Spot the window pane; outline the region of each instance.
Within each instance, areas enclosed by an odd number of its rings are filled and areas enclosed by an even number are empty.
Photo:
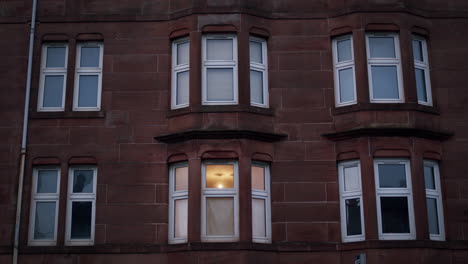
[[[398,83],[397,66],[371,66],[372,75],[373,97],[377,99],[399,99]]]
[[[207,97],[208,101],[234,101],[233,68],[211,68],[207,70]]]
[[[425,186],[426,189],[434,190],[436,189],[435,185],[434,174],[434,168],[431,166],[424,166],[424,170]]]
[[[347,39],[343,40],[337,41],[337,48],[338,62],[346,61],[348,60],[352,60],[351,39]]]
[[[220,189],[225,188],[234,188],[234,165],[206,165],[206,188],[216,188]]]
[[[175,191],[186,190],[188,190],[188,167],[180,167],[175,169]]]
[[[206,198],[206,232],[208,236],[220,236],[225,235],[230,236],[234,235],[234,198],[213,198],[209,197],[211,198]]]
[[[34,239],[39,239],[37,240],[43,239],[54,240],[55,225],[56,202],[37,202],[36,205],[35,219],[34,232]]]
[[[265,190],[265,168],[263,167],[256,166],[252,166],[251,169],[252,180],[251,181],[252,189],[261,190]]]
[[[360,200],[359,198],[355,198],[353,199],[348,199],[345,201],[346,205],[346,225],[347,235],[349,236],[362,234],[361,225],[361,217],[360,204]]]
[[[340,98],[340,102],[348,102],[353,101],[355,100],[354,91],[354,81],[353,70],[352,68],[349,68],[345,69],[339,70],[339,82]]]
[[[426,102],[428,101],[427,94],[425,78],[425,74],[424,70],[415,68],[415,74],[417,91],[418,101]]]
[[[62,75],[46,75],[45,78],[44,88],[43,103],[42,107],[62,107],[63,93],[64,76]]]
[[[39,170],[38,173],[37,184],[37,188],[36,192],[39,193],[57,193],[57,187],[58,171],[56,170]]]
[[[437,200],[433,198],[428,198],[426,199],[427,205],[428,223],[429,227],[429,233],[437,235],[440,234],[439,229],[438,215],[437,206]]]
[[[177,65],[184,64],[188,64],[189,62],[189,46],[190,48],[189,42],[185,42],[183,43],[177,44]]]
[[[206,44],[207,45],[206,50],[207,56],[207,60],[233,60],[233,40],[231,39],[207,39]]]
[[[250,70],[250,88],[251,102],[255,103],[262,104],[264,103],[263,88],[263,73],[259,71]]]
[[[177,89],[176,94],[177,92],[176,99],[176,104],[179,105],[184,104],[188,104],[189,96],[189,71],[185,71],[183,72],[178,72],[177,75]]]
[[[252,201],[252,232],[254,237],[266,237],[266,231],[265,204],[265,200],[263,199],[257,199],[253,198]]]
[[[395,53],[395,49],[394,38],[392,37],[369,37],[370,51],[370,57],[373,58],[396,58]]]
[[[188,200],[186,199],[181,199],[179,200],[175,200],[174,219],[174,237],[177,238],[183,238],[187,237],[187,231],[188,209]]]
[[[93,175],[94,171],[92,170],[74,170],[73,185],[73,193],[93,193]]]
[[[72,202],[72,206],[71,229],[71,239],[91,239],[91,232],[92,210],[92,202]]]
[[[98,75],[80,75],[79,78],[79,88],[78,103],[78,107],[97,107],[98,87]]]
[[[100,55],[100,48],[98,47],[81,47],[81,52],[80,67],[99,67]]]
[[[352,166],[354,167],[345,167],[344,170],[344,190],[347,191],[351,191],[360,190],[359,177],[360,177],[358,167],[356,166]]]
[[[383,233],[410,233],[409,222],[408,204],[407,197],[380,197],[381,205],[382,227]]]
[[[249,48],[250,56],[250,61],[262,64],[263,63],[262,58],[262,44],[258,42],[252,41],[250,41],[250,50]]]
[[[422,42],[418,40],[413,40],[412,42],[413,50],[414,60],[423,62],[424,61],[423,56]]]
[[[407,186],[406,179],[405,164],[378,164],[379,182],[380,188],[406,188]]]
[[[57,67],[61,67],[61,68],[65,67],[65,60],[66,48],[64,47],[48,47],[47,49],[46,68]]]

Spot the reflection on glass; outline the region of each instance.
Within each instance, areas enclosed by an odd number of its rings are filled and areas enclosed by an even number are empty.
[[[91,232],[92,210],[92,202],[72,202],[71,230],[71,239],[87,239],[91,238]]]
[[[438,235],[440,234],[439,227],[438,215],[437,206],[437,200],[433,198],[428,198],[426,199],[427,205],[428,224],[429,226],[429,233],[434,235]]]
[[[48,47],[47,49],[46,68],[61,68],[65,67],[65,60],[66,48],[64,47]]]
[[[175,169],[175,191],[188,190],[188,167],[179,167]]]
[[[187,230],[188,208],[188,200],[186,199],[177,199],[179,200],[175,200],[174,221],[174,237],[177,238],[182,238],[187,237]]]
[[[61,107],[62,105],[63,94],[64,76],[62,75],[47,75],[45,76],[44,87],[43,102],[42,106],[45,107]]]
[[[79,85],[78,106],[81,107],[97,107],[98,89],[98,75],[80,75],[79,78]]]
[[[373,58],[396,58],[395,51],[394,37],[369,37],[370,51],[370,57]]]
[[[100,48],[98,47],[82,47],[81,50],[81,54],[80,67],[99,67],[100,53]]]
[[[93,193],[93,170],[74,170],[73,183],[73,193]]]
[[[210,197],[206,199],[206,234],[209,236],[230,236],[234,235],[234,202],[233,198],[218,198]]]
[[[176,103],[177,105],[184,104],[188,104],[189,94],[189,71],[185,71],[181,72],[177,72],[177,88]]]
[[[208,39],[206,42],[207,47],[206,48],[207,56],[207,60],[233,60],[233,40],[231,39]]]
[[[34,239],[40,240],[42,239],[46,239],[50,240],[54,239],[55,229],[55,222],[56,202],[37,202],[36,205],[35,221],[34,228]]]
[[[266,231],[265,204],[265,200],[263,199],[259,199],[253,198],[252,201],[252,228],[253,236],[256,237],[266,237]]]
[[[351,68],[346,68],[348,69],[343,69],[339,70],[339,80],[340,98],[340,102],[348,102],[353,101],[355,100],[354,93],[354,82],[353,69]]]
[[[250,71],[250,88],[251,102],[255,103],[262,104],[264,103],[263,92],[263,73],[259,71],[251,70]]]
[[[372,77],[372,81],[373,97],[376,99],[398,99],[399,97],[398,83],[397,70],[397,66],[371,66]]]
[[[360,177],[358,167],[356,166],[352,166],[354,167],[345,167],[344,170],[344,191],[349,191],[358,190],[360,189],[359,178]]]
[[[210,101],[230,101],[234,100],[234,91],[233,68],[207,68],[207,99]]]
[[[381,197],[381,209],[382,225],[382,229],[383,233],[410,233],[409,221],[408,202],[407,197]]]
[[[407,188],[405,165],[403,164],[378,164],[379,182],[380,188]]]
[[[351,39],[347,39],[343,40],[337,41],[337,48],[338,62],[346,61],[348,60],[352,60]]]
[[[361,225],[360,201],[360,199],[359,198],[355,198],[353,199],[348,199],[345,201],[346,205],[346,225],[347,235],[349,236],[362,234]]]
[[[424,166],[424,170],[425,186],[426,189],[434,190],[436,189],[435,185],[434,172],[434,168],[431,166]]]
[[[58,171],[56,170],[39,170],[38,173],[37,188],[36,192],[39,193],[56,193],[57,191],[57,187]]]
[[[189,42],[185,42],[183,43],[177,44],[177,65],[190,63],[189,62]]]
[[[264,167],[256,166],[252,166],[251,169],[251,173],[252,177],[251,181],[252,189],[261,190],[265,190],[265,169]]]
[[[250,54],[250,61],[252,62],[261,63],[259,64],[263,63],[262,58],[262,44],[258,42],[252,41],[250,41],[250,46],[249,50]]]
[[[418,101],[426,102],[428,101],[427,94],[425,78],[425,74],[424,70],[415,68],[415,72],[416,84],[417,91]]]
[[[234,165],[206,165],[206,188],[215,188],[219,189],[228,188],[234,188]]]

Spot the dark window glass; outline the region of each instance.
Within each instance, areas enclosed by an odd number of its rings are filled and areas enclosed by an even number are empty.
[[[73,187],[73,193],[93,193],[93,170],[75,170],[74,172]]]
[[[378,164],[379,182],[380,188],[407,188],[406,178],[405,165],[401,164]]]
[[[71,232],[71,239],[87,239],[91,238],[91,234],[92,202],[72,202],[72,209]]]
[[[407,197],[380,197],[381,205],[382,227],[383,233],[410,233],[409,221],[408,202]]]
[[[360,200],[359,198],[356,198],[352,199],[347,199],[346,202],[346,221],[347,235],[349,236],[354,235],[358,235],[362,234],[361,227],[361,221],[360,204]]]
[[[429,233],[432,234],[438,235],[440,234],[439,229],[438,215],[437,206],[437,200],[433,198],[428,198],[426,199],[427,205],[428,222],[429,226]]]
[[[434,174],[434,170],[432,166],[424,166],[424,170],[425,186],[426,189],[434,190],[436,189],[435,187]]]

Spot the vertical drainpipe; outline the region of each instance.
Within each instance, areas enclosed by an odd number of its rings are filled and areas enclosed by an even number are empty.
[[[30,31],[29,48],[27,72],[26,89],[24,109],[23,125],[20,158],[18,187],[17,196],[15,225],[14,238],[13,258],[12,261],[13,264],[18,264],[18,256],[19,236],[21,216],[21,212],[23,193],[23,186],[25,166],[27,136],[29,112],[30,94],[31,83],[32,65],[35,33],[36,15],[37,0],[33,0],[31,24]]]

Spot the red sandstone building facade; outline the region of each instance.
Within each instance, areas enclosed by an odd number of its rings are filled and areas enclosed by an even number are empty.
[[[13,0],[0,2],[0,101],[1,167],[0,182],[0,263],[103,263],[355,263],[357,257],[370,263],[468,263],[468,179],[466,165],[468,158],[468,62],[468,4],[464,1],[417,1],[407,0],[367,1],[206,1],[202,0],[128,1],[92,1],[38,0],[31,60],[28,59],[32,1]],[[27,115],[23,112],[28,83],[31,87]],[[28,82],[28,61],[32,65]]]

